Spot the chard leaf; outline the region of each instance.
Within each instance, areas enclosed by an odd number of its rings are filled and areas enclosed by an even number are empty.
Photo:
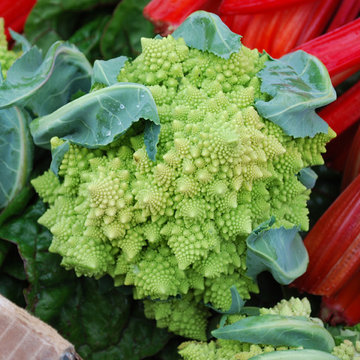
[[[55,110],[68,102],[73,94],[80,90],[88,91],[90,87],[90,79],[92,71],[90,64],[85,57],[75,46],[57,41],[49,50],[43,60],[41,51],[37,48],[33,47],[16,60],[12,67],[8,70],[6,80],[1,83],[0,88],[0,108],[4,108],[17,104],[25,105],[38,115],[43,116]]]
[[[146,0],[121,0],[114,10],[111,18],[104,29],[100,42],[101,54],[108,59],[116,56],[116,54],[122,54],[127,56],[134,57],[141,53],[141,43],[140,39],[143,37],[151,38],[154,34],[152,23],[143,17],[142,12],[144,7],[150,1]],[[133,20],[137,18],[137,22]]]
[[[120,71],[123,67],[125,63],[128,59],[126,56],[119,56],[121,57],[114,58],[106,61],[102,60],[96,60],[94,64],[92,80],[91,85],[95,83],[100,83],[105,85],[110,86],[118,82],[117,77]]]
[[[145,144],[150,159],[155,160],[160,124],[156,106],[150,91],[143,85],[131,83],[119,83],[87,94],[65,105],[51,114],[35,119],[29,126],[36,145],[50,149],[50,140],[54,135],[76,144],[90,148],[96,148],[110,143],[129,129],[131,125],[141,119],[145,119],[153,123],[145,128]]]
[[[315,186],[318,176],[315,171],[314,171],[310,168],[303,168],[305,169],[301,169],[298,175],[298,178],[301,183],[308,189],[312,189]]]
[[[328,133],[328,126],[326,122],[316,114],[315,110],[320,107],[330,103],[336,99],[336,94],[331,82],[328,72],[325,66],[315,57],[302,51],[297,51],[283,56],[280,60],[274,59],[268,60],[265,64],[265,68],[257,74],[262,79],[261,91],[271,95],[272,99],[267,102],[260,100],[255,103],[255,107],[262,116],[280,126],[286,134],[290,135],[296,138],[309,136],[313,137],[318,133]]]
[[[33,150],[33,145],[28,127],[28,123],[31,119],[28,113],[17,107],[0,110],[0,209],[6,207],[22,189],[25,185],[32,168]]]
[[[329,332],[322,326],[305,318],[267,314],[265,315],[253,316],[242,319],[234,323],[212,331],[213,336],[220,339],[227,339],[256,344],[263,344],[277,346],[301,346],[307,349],[311,349],[331,352],[335,344],[333,339]]]
[[[247,239],[247,254],[246,263],[248,268],[247,275],[255,279],[260,272],[267,270],[272,274],[275,280],[281,284],[288,284],[303,274],[306,270],[308,262],[308,255],[305,247],[296,227],[289,229],[281,228],[272,229],[253,232]]]
[[[239,51],[242,43],[240,42],[241,36],[232,32],[222,21],[218,15],[204,11],[196,11],[189,16],[173,33],[172,36],[176,39],[183,38],[188,46],[204,51],[208,51],[220,57],[227,59],[229,58],[231,54]]]
[[[276,351],[265,353],[252,357],[251,356],[251,360],[293,360],[291,359],[298,360],[305,360],[303,359],[312,360],[339,360],[339,358],[327,352],[315,350],[300,349],[298,350],[288,350]]]

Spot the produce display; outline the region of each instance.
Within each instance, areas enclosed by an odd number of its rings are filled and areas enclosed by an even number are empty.
[[[352,21],[357,15],[331,22],[332,31],[305,44],[294,44],[280,57],[248,47],[234,27],[225,25],[240,11],[250,12],[248,26],[256,20],[255,4],[238,5],[230,1],[193,3],[192,11],[174,1],[173,14],[153,9],[159,1],[150,2],[143,12],[163,33],[155,36],[149,23],[133,24],[120,36],[130,17],[140,17],[144,5],[129,0],[97,2],[93,0],[75,7],[69,3],[52,11],[47,0],[38,0],[25,26],[25,36],[10,32],[16,44],[10,51],[5,32],[7,21],[1,22],[0,57],[2,77],[0,84],[0,292],[56,328],[66,338],[73,343],[83,359],[298,359],[360,359],[358,290],[360,255],[358,251],[358,143],[356,98],[359,91],[355,72],[360,66],[359,52],[351,39],[359,20],[339,28],[335,21]],[[82,11],[87,14],[78,25],[62,30],[61,18],[80,19]],[[271,14],[286,5],[264,0],[263,9]],[[342,40],[352,57],[334,59]],[[336,10],[335,0],[325,17]],[[119,35],[119,45],[108,46]],[[325,211],[339,192],[343,191],[330,208]],[[322,296],[305,298],[303,292]],[[341,188],[339,170],[344,174]],[[296,1],[289,7],[302,6]],[[342,81],[351,76],[349,85]]]

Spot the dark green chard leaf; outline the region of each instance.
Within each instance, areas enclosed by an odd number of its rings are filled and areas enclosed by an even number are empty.
[[[267,315],[253,316],[242,319],[234,323],[212,331],[213,336],[220,339],[236,340],[256,344],[264,344],[276,346],[301,346],[307,349],[311,349],[331,352],[335,344],[333,339],[329,332],[321,325],[305,318],[265,314]]]
[[[160,126],[160,122],[155,103],[150,91],[144,85],[128,83],[119,83],[87,94],[65,105],[56,111],[49,115],[35,119],[29,126],[36,145],[49,148],[51,137],[57,136],[88,148],[95,148],[109,144],[120,135],[130,128],[132,124],[141,119],[146,119],[151,124],[145,130],[145,143],[149,157],[155,161],[156,147]]]
[[[141,51],[141,45],[140,41],[141,37],[145,37],[149,38],[153,37],[153,24],[143,17],[142,13],[144,6],[150,1],[146,0],[122,0],[117,6],[114,11],[111,19],[105,28],[101,39],[100,46],[103,56],[107,59],[120,55],[124,55],[134,57],[138,55]]]
[[[204,51],[208,51],[220,57],[227,59],[229,58],[231,54],[239,51],[242,43],[240,42],[241,36],[232,32],[222,21],[218,15],[203,11],[196,11],[189,16],[171,35],[175,38],[184,38],[186,44],[191,47]]]
[[[291,229],[279,228],[267,230],[260,226],[260,231],[255,230],[247,239],[247,256],[246,263],[248,268],[247,275],[255,279],[258,274],[266,270],[270,271],[277,282],[287,285],[303,274],[306,270],[309,259],[306,249],[296,227]]]
[[[125,63],[128,59],[126,56],[121,56],[116,58],[105,61],[103,60],[96,60],[94,64],[93,71],[92,81],[91,86],[95,83],[99,83],[108,86],[110,86],[118,82],[117,77],[123,67]]]
[[[309,350],[301,349],[299,350],[292,350],[278,351],[266,353],[252,357],[251,360],[287,360],[291,359],[298,360],[296,359],[303,360],[305,359],[310,360],[339,360],[339,358],[327,352],[320,351],[316,350]]]
[[[257,74],[262,79],[261,91],[271,95],[272,99],[266,102],[262,100],[256,101],[255,106],[260,114],[264,117],[278,125],[284,130],[286,134],[296,137],[313,137],[318,133],[328,133],[328,124],[316,114],[315,110],[320,107],[330,103],[336,99],[336,93],[332,85],[329,75],[325,66],[317,58],[302,51],[297,51],[286,55],[279,59],[270,59],[265,64],[265,68]]]
[[[25,105],[31,109],[33,113],[42,116],[47,114],[55,110],[68,102],[73,94],[80,90],[88,91],[90,87],[90,81],[92,69],[89,63],[83,54],[73,45],[56,42],[49,50],[44,59],[42,59],[41,51],[35,47],[32,48],[16,61],[7,73],[7,78],[0,86],[0,108],[8,107],[17,104]]]
[[[68,39],[89,20],[89,16],[99,14],[103,17],[112,11],[113,7],[118,3],[118,0],[81,0],[77,1],[69,0],[37,0],[35,5],[26,21],[25,28],[25,35],[32,44],[36,44],[46,52],[55,41]],[[104,28],[99,28],[101,34]],[[94,39],[95,34],[92,33]]]
[[[37,219],[42,215],[45,210],[45,205],[39,201],[36,204],[28,208],[22,216],[9,221],[0,228],[0,237],[16,244],[24,263],[27,278],[31,286],[26,295],[28,309],[34,312],[45,321],[49,321],[57,314],[64,303],[71,294],[73,284],[69,285],[74,277],[72,273],[66,271],[59,266],[61,260],[59,256],[48,252],[47,250],[51,242],[51,235],[49,231],[37,223]]]
[[[90,19],[71,36],[68,40],[71,43],[77,46],[80,51],[92,62],[96,59],[103,58],[99,47],[101,39],[103,35],[103,31],[106,25],[111,18],[112,15],[101,12],[93,19]],[[80,13],[78,16],[80,17]]]
[[[4,208],[11,203],[11,202],[24,186],[27,181],[32,168],[33,150],[33,145],[28,128],[28,124],[31,119],[27,112],[17,107],[0,110],[0,170],[0,209]]]
[[[315,186],[318,176],[315,171],[314,171],[310,168],[303,168],[305,169],[301,169],[298,175],[298,178],[301,183],[308,189],[312,189]]]

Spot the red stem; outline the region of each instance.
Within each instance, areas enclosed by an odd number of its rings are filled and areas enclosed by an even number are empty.
[[[345,189],[360,173],[360,126],[358,126],[358,129],[353,140],[346,162],[342,179],[342,189]],[[360,118],[360,113],[358,117]]]
[[[326,121],[331,128],[339,135],[344,131],[355,123],[360,119],[360,81],[359,81],[348,90],[334,102],[322,109],[318,114],[322,118]]]
[[[360,43],[359,39],[360,35],[360,19],[357,19],[341,27],[314,39],[299,46],[294,50],[300,49],[316,56],[324,63],[328,70],[330,75],[332,78],[346,70],[360,65]]]
[[[332,296],[323,298],[321,306],[321,318],[334,326],[338,324],[345,323],[351,326],[360,322],[360,271],[358,271],[337,293]]]
[[[300,289],[313,294],[330,296],[340,289],[343,284],[360,268],[360,176],[358,176],[341,194],[330,207],[321,217],[306,237],[304,242],[309,254],[309,265],[305,274],[295,281],[294,285]]]
[[[204,10],[212,12],[217,12],[221,0],[151,0],[146,6],[143,11],[144,17],[148,18],[155,26],[157,31],[164,35],[166,35],[170,33],[179,25],[193,12],[199,10]]]
[[[330,24],[327,30],[327,32],[331,31],[355,19],[360,11],[360,1],[358,0],[342,0],[340,4],[340,6]]]
[[[299,37],[304,29],[298,25],[307,19],[312,19],[312,15],[314,7],[319,1],[314,2],[309,2],[302,4],[298,5],[294,5],[285,9],[281,10],[280,20],[280,25],[277,29],[272,39],[271,44],[269,51],[273,57],[280,57],[294,48],[297,42]]]
[[[275,10],[295,4],[302,4],[306,2],[313,2],[316,0],[240,0],[223,0],[219,9],[220,14],[232,15],[239,14],[256,13],[263,12],[271,10]]]
[[[322,0],[314,3],[312,15],[307,17],[308,20],[306,26],[302,27],[301,35],[299,37],[296,45],[299,45],[312,39],[320,35],[328,23],[338,4],[340,0]]]
[[[249,25],[252,21],[254,16],[252,15],[222,15],[221,17],[224,22],[231,30],[232,31],[243,36],[244,36],[246,30]],[[243,38],[242,41],[244,40]]]

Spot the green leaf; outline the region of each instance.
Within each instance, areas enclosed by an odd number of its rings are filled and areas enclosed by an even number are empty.
[[[78,21],[84,21],[84,25],[77,29],[75,33],[72,34],[68,41],[76,46],[92,63],[96,59],[102,58],[99,47],[101,39],[102,38],[104,29],[111,18],[110,14],[107,14],[102,11],[97,13],[95,18],[90,17],[88,19],[81,17],[81,13],[78,14]]]
[[[314,171],[310,168],[303,168],[305,169],[301,169],[298,175],[298,178],[301,183],[308,189],[312,189],[315,186],[318,176],[315,171]]]
[[[311,349],[331,352],[335,344],[333,339],[329,332],[321,325],[305,318],[265,314],[267,315],[253,316],[242,319],[230,325],[212,331],[213,336],[220,339],[236,340],[238,341],[256,344],[263,344],[277,346],[301,346],[307,349]]]
[[[54,173],[56,175],[58,175],[59,166],[60,166],[62,161],[65,154],[69,151],[70,145],[69,141],[65,141],[64,143],[59,146],[58,146],[53,150],[52,151],[52,159],[51,163],[50,168]]]
[[[56,111],[49,115],[35,119],[29,126],[36,145],[46,148],[50,148],[50,140],[54,135],[77,144],[90,148],[95,148],[109,144],[120,135],[125,133],[134,123],[141,119],[145,119],[153,123],[145,129],[145,143],[149,157],[155,159],[160,123],[155,103],[150,91],[144,85],[129,83],[119,83],[87,94],[65,105]]]
[[[9,30],[11,37],[16,41],[16,45],[20,44],[22,49],[23,54],[24,53],[31,49],[31,45],[29,42],[25,37],[18,33],[10,29]]]
[[[232,32],[222,21],[218,15],[204,11],[196,11],[189,16],[173,33],[172,36],[176,39],[183,38],[188,46],[204,51],[208,51],[220,57],[227,59],[229,58],[231,54],[239,51],[242,43],[240,42],[241,36]]]
[[[33,145],[28,128],[28,124],[30,117],[27,112],[17,107],[0,110],[0,209],[5,208],[15,197],[25,185],[27,181],[32,168],[33,150]]]
[[[259,232],[253,232],[247,239],[247,254],[246,263],[248,268],[247,275],[255,279],[259,273],[266,270],[270,271],[276,281],[282,284],[288,284],[303,274],[306,270],[308,262],[308,255],[305,247],[296,227],[289,229],[282,228],[263,230]]]
[[[118,4],[113,13],[111,20],[108,22],[101,39],[100,46],[104,58],[109,59],[119,55],[120,54],[132,57],[137,56],[141,51],[141,46],[140,39],[143,37],[150,38],[154,35],[152,23],[143,17],[142,12],[144,7],[148,2],[148,0],[122,0]]]
[[[225,311],[222,311],[217,309],[210,306],[213,310],[222,314],[239,314],[244,306],[245,302],[241,297],[235,285],[234,285],[230,287],[232,301],[229,310]]]
[[[119,56],[121,57],[114,58],[106,61],[102,60],[96,60],[94,64],[93,71],[92,81],[91,86],[95,83],[100,83],[105,85],[110,86],[118,82],[117,77],[120,71],[123,67],[125,63],[128,59],[126,56]]]
[[[313,137],[318,133],[328,133],[328,124],[315,113],[316,109],[329,103],[336,99],[336,94],[331,82],[327,69],[317,58],[302,51],[297,51],[286,55],[278,60],[274,59],[268,60],[265,64],[265,68],[257,74],[262,79],[261,91],[271,95],[272,99],[267,102],[260,100],[255,103],[255,107],[262,116],[280,126],[286,134],[296,137]]]
[[[55,41],[69,39],[75,32],[90,20],[92,20],[92,16],[100,14],[105,17],[119,1],[117,0],[80,0],[76,1],[70,0],[37,0],[35,5],[27,19],[25,26],[25,34],[31,43],[36,44],[46,52]],[[97,37],[93,32],[91,34],[93,38]],[[103,28],[99,28],[100,32],[102,33]]]
[[[60,265],[60,256],[48,252],[47,250],[51,242],[51,235],[49,231],[37,223],[37,219],[44,213],[45,207],[43,203],[39,201],[36,204],[28,208],[20,217],[10,220],[0,228],[0,237],[16,244],[23,260],[28,281],[31,285],[26,294],[27,306],[28,310],[32,311],[45,321],[50,321],[60,310],[67,298],[71,297],[72,293],[74,274],[63,269]]]
[[[298,360],[305,360],[303,359],[312,360],[341,360],[337,357],[327,352],[315,350],[309,350],[301,349],[299,350],[293,350],[277,351],[265,353],[249,358],[252,360],[293,360],[291,359]]]
[[[32,48],[20,57],[7,72],[7,78],[0,86],[0,108],[8,107],[17,104],[21,104],[31,108],[34,113],[41,116],[50,113],[68,102],[72,95],[79,90],[88,91],[90,87],[90,80],[92,69],[85,56],[72,45],[56,42],[49,50],[43,60],[40,50],[35,47]]]

